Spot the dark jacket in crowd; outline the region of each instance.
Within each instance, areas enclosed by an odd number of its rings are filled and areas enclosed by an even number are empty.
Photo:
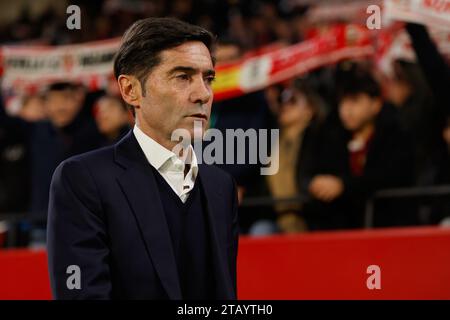
[[[42,121],[35,124],[33,130],[31,138],[32,150],[32,192],[31,211],[34,218],[46,221],[48,202],[49,189],[52,175],[57,166],[64,160],[74,155],[80,154],[100,147],[100,136],[93,118],[80,113],[70,124],[63,128],[56,128],[48,121]]]
[[[106,136],[102,135],[101,134],[100,141],[100,146],[103,147],[109,146],[114,144],[121,140],[129,131],[130,130],[130,126],[128,124],[123,126],[122,126],[119,131],[119,133],[117,137],[113,139],[108,139]]]
[[[307,185],[309,182],[309,171],[314,162],[314,151],[316,147],[320,126],[318,122],[314,122],[306,128],[302,134],[301,145],[298,151],[297,160],[295,164],[295,176],[297,188],[299,190],[300,204],[309,197],[307,193],[303,191],[307,189]],[[278,214],[275,209],[275,206],[269,203],[266,203],[260,206],[248,207],[240,208],[240,224],[241,228],[244,232],[255,222],[260,219],[269,220],[275,222],[277,218]],[[268,186],[267,176],[262,176],[260,175],[247,190],[244,200],[250,198],[268,198],[272,197],[269,185]]]
[[[25,213],[28,207],[30,196],[30,152],[28,134],[31,125],[19,118],[8,117],[0,106],[0,194],[0,213]]]
[[[450,92],[449,88],[450,80],[450,67],[443,56],[439,52],[435,44],[428,33],[426,27],[418,24],[408,23],[406,27],[412,41],[412,44],[423,73],[432,92],[434,103],[430,105],[429,113],[431,114],[431,118],[428,122],[428,127],[431,128],[431,136],[430,143],[432,143],[429,159],[434,162],[433,183],[439,184],[450,183],[450,157],[447,146],[444,141],[442,136],[442,132],[450,115]],[[423,119],[424,122],[429,119]]]
[[[314,158],[310,168],[305,169],[308,177],[303,187],[307,187],[314,176],[322,174],[334,175],[342,179],[344,186],[344,191],[342,195],[330,203],[322,202],[316,199],[312,199],[304,206],[303,213],[310,230],[324,229],[335,229],[358,228],[363,226],[366,201],[376,190],[409,186],[413,183],[412,147],[409,138],[400,128],[397,116],[397,112],[393,106],[385,105],[376,119],[374,135],[368,149],[366,161],[362,176],[355,176],[351,174],[349,154],[347,145],[351,138],[351,134],[343,128],[338,119],[337,112],[332,112],[320,132],[316,146]],[[375,219],[375,226],[398,225],[411,224],[415,223],[415,214],[406,209],[401,205],[385,204]]]
[[[268,129],[273,128],[275,124],[262,91],[259,91],[242,96],[214,103],[213,108],[213,112],[211,122],[213,127],[221,131],[224,137],[224,146],[227,144],[226,137],[226,129],[241,129],[245,131],[249,129],[254,129],[258,132],[259,129]],[[259,178],[261,164],[249,164],[247,160],[245,164],[236,164],[236,160],[233,164],[218,164],[219,167],[232,175],[239,186],[243,186],[248,189]],[[248,143],[245,150],[238,150],[235,148],[234,154],[236,159],[236,155],[245,151],[247,159],[250,151],[256,149],[251,149]],[[224,159],[226,156],[226,149],[224,148]],[[270,138],[270,134],[267,136]]]

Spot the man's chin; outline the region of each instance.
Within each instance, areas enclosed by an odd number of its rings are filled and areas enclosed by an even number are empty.
[[[195,128],[194,130],[190,130],[191,139],[194,140],[199,140],[203,139],[203,138],[205,131],[203,127],[199,128]]]
[[[192,121],[188,128],[185,128],[188,130],[191,137],[191,139],[200,139],[203,137],[207,123],[208,122],[204,119],[194,119],[196,120]]]

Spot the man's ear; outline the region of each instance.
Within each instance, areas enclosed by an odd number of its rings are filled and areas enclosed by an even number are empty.
[[[118,84],[120,91],[122,97],[126,103],[137,108],[140,106],[142,97],[142,92],[140,83],[137,78],[131,75],[120,75],[118,78]]]

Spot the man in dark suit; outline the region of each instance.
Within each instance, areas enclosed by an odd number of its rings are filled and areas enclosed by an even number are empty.
[[[135,22],[125,34],[114,63],[114,70],[123,98],[135,114],[136,126],[115,145],[70,158],[62,163],[55,171],[51,185],[48,226],[48,250],[50,276],[54,297],[60,299],[236,299],[236,264],[238,237],[236,188],[232,177],[217,168],[199,163],[191,145],[185,145],[181,154],[173,153],[178,142],[171,139],[174,130],[182,129],[194,135],[194,122],[199,122],[204,133],[209,118],[212,101],[211,81],[214,77],[214,65],[211,55],[212,35],[202,28],[169,18],[150,18]]]

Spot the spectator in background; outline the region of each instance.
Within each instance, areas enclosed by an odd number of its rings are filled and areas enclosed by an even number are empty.
[[[32,100],[27,98],[16,116],[10,116],[6,113],[2,103],[3,99],[0,98],[0,213],[24,213],[28,208],[30,197],[30,155],[29,136],[30,124],[27,120],[34,119],[37,113],[30,111],[33,106],[27,102]]]
[[[434,96],[438,102],[437,106],[441,114],[450,114],[450,93],[448,89],[448,83],[450,83],[450,67],[443,56],[439,52],[435,44],[431,38],[425,26],[412,23],[406,23],[406,29],[410,36],[414,50],[425,77]]]
[[[432,219],[431,223],[439,223],[443,225],[450,225],[450,203],[443,201],[441,204],[437,205],[433,213]],[[446,159],[450,159],[450,115],[447,118],[447,123],[442,133],[446,146],[447,151],[446,155]],[[443,167],[442,173],[442,177],[440,182],[444,184],[450,184],[450,161],[447,161],[447,165]]]
[[[225,129],[240,129],[244,130],[251,129],[267,129],[273,127],[274,124],[263,91],[259,91],[249,94],[213,103],[210,126],[222,131],[225,137]],[[260,165],[246,164],[238,164],[234,161],[235,164],[229,164],[217,165],[231,174],[235,178],[238,185],[238,189],[239,199],[242,200],[245,190],[253,187],[259,176],[260,170]],[[242,48],[238,42],[228,38],[223,38],[218,41],[216,52],[216,57],[217,63],[230,63],[238,61],[242,56]],[[250,148],[247,143],[245,151],[248,156]],[[224,139],[224,145],[226,145],[226,139]]]
[[[102,136],[102,140],[101,145],[105,146],[113,144],[122,138],[130,129],[130,114],[125,104],[122,99],[114,96],[107,95],[102,97],[97,101],[95,109],[95,120],[99,131]]]
[[[325,106],[324,102],[309,85],[307,81],[298,79],[280,93],[278,100],[280,105],[277,114],[277,120],[280,131],[280,139],[278,144],[273,147],[272,161],[279,161],[278,170],[276,174],[262,177],[262,182],[259,189],[252,192],[259,192],[258,196],[270,196],[274,198],[293,198],[299,196],[305,181],[305,173],[311,165],[313,153],[316,143],[316,137],[318,128],[325,116]],[[301,206],[300,202],[292,203],[279,202],[274,205],[275,212],[273,221],[260,219],[253,223],[248,234],[257,235],[278,232],[286,233],[304,232],[308,229],[301,215]],[[255,218],[260,216],[259,212],[254,212]]]
[[[441,134],[442,125],[439,125],[440,119],[431,92],[418,64],[400,60],[393,61],[393,77],[386,82],[386,90],[388,98],[398,109],[399,119],[403,129],[411,136],[414,147],[415,157],[415,184],[423,186],[436,184],[439,178],[439,169],[442,165],[443,155],[446,151],[446,147]]]
[[[450,81],[450,67],[447,60],[440,53],[436,45],[430,36],[426,27],[420,24],[406,23],[406,29],[410,36],[417,59],[428,85],[433,95],[434,103],[427,113],[432,113],[432,121],[428,124],[433,130],[434,135],[432,143],[436,147],[434,153],[430,155],[435,160],[434,177],[434,184],[450,184],[450,153],[448,149],[448,139],[446,134],[450,117],[450,92],[448,88]],[[433,224],[443,221],[450,216],[450,209],[448,202],[444,201],[433,204],[432,211],[427,220]],[[428,120],[425,117],[424,122]]]
[[[449,168],[450,158],[446,149],[446,144],[441,134],[447,125],[447,120],[450,116],[450,92],[449,88],[450,78],[450,67],[446,60],[439,52],[435,44],[428,33],[427,28],[422,25],[411,23],[406,23],[406,29],[410,36],[415,53],[419,64],[430,89],[433,95],[434,101],[433,109],[427,112],[433,112],[433,121],[430,125],[436,132],[434,144],[438,146],[435,157],[437,161],[438,166],[435,174],[436,178],[435,183],[441,184],[450,182],[450,172]]]
[[[444,160],[447,160],[446,165],[443,165],[442,171],[442,176],[440,181],[438,182],[445,184],[450,184],[450,132],[450,114],[447,118],[447,120],[446,125],[442,132],[442,135],[445,142],[446,148],[446,155]]]
[[[227,37],[223,37],[218,40],[215,55],[217,63],[229,63],[238,62],[242,58],[243,54],[243,49],[239,42],[231,38]]]
[[[49,188],[52,175],[58,164],[65,159],[71,156],[92,150],[100,146],[100,136],[90,111],[91,106],[85,105],[86,95],[84,88],[75,84],[64,82],[51,84],[45,95],[45,108],[48,120],[37,122],[32,130],[31,137],[32,185],[31,212],[38,225],[44,227],[46,222]]]
[[[44,101],[43,97],[40,95],[32,95],[27,97],[23,101],[22,106],[18,112],[18,117],[29,123],[33,123],[35,122],[45,120],[46,116]]]
[[[450,117],[448,117],[447,120],[447,124],[443,131],[443,137],[446,143],[448,153],[450,153]]]
[[[0,99],[0,209],[0,213],[17,214],[28,214],[31,198],[31,156],[30,133],[35,122],[40,121],[46,117],[43,99],[41,95],[32,95],[22,98],[16,97],[14,102],[9,104],[9,112],[4,112],[6,111],[1,104],[4,100]],[[12,223],[6,228],[16,230],[15,245],[22,246],[28,244],[29,223],[26,221],[21,221],[16,225]]]
[[[384,104],[379,85],[366,69],[351,64],[349,70],[341,74],[343,79],[337,79],[338,87],[338,121],[334,121],[333,114],[328,119],[326,125],[322,128],[309,175],[311,179],[308,185],[308,191],[313,199],[304,208],[304,213],[308,226],[312,229],[362,228],[366,200],[375,190],[412,185],[413,176],[412,147],[407,137],[402,131],[394,107]],[[380,225],[402,225],[415,223],[415,217],[407,210],[397,210],[391,206],[381,209],[383,215],[375,222]]]

